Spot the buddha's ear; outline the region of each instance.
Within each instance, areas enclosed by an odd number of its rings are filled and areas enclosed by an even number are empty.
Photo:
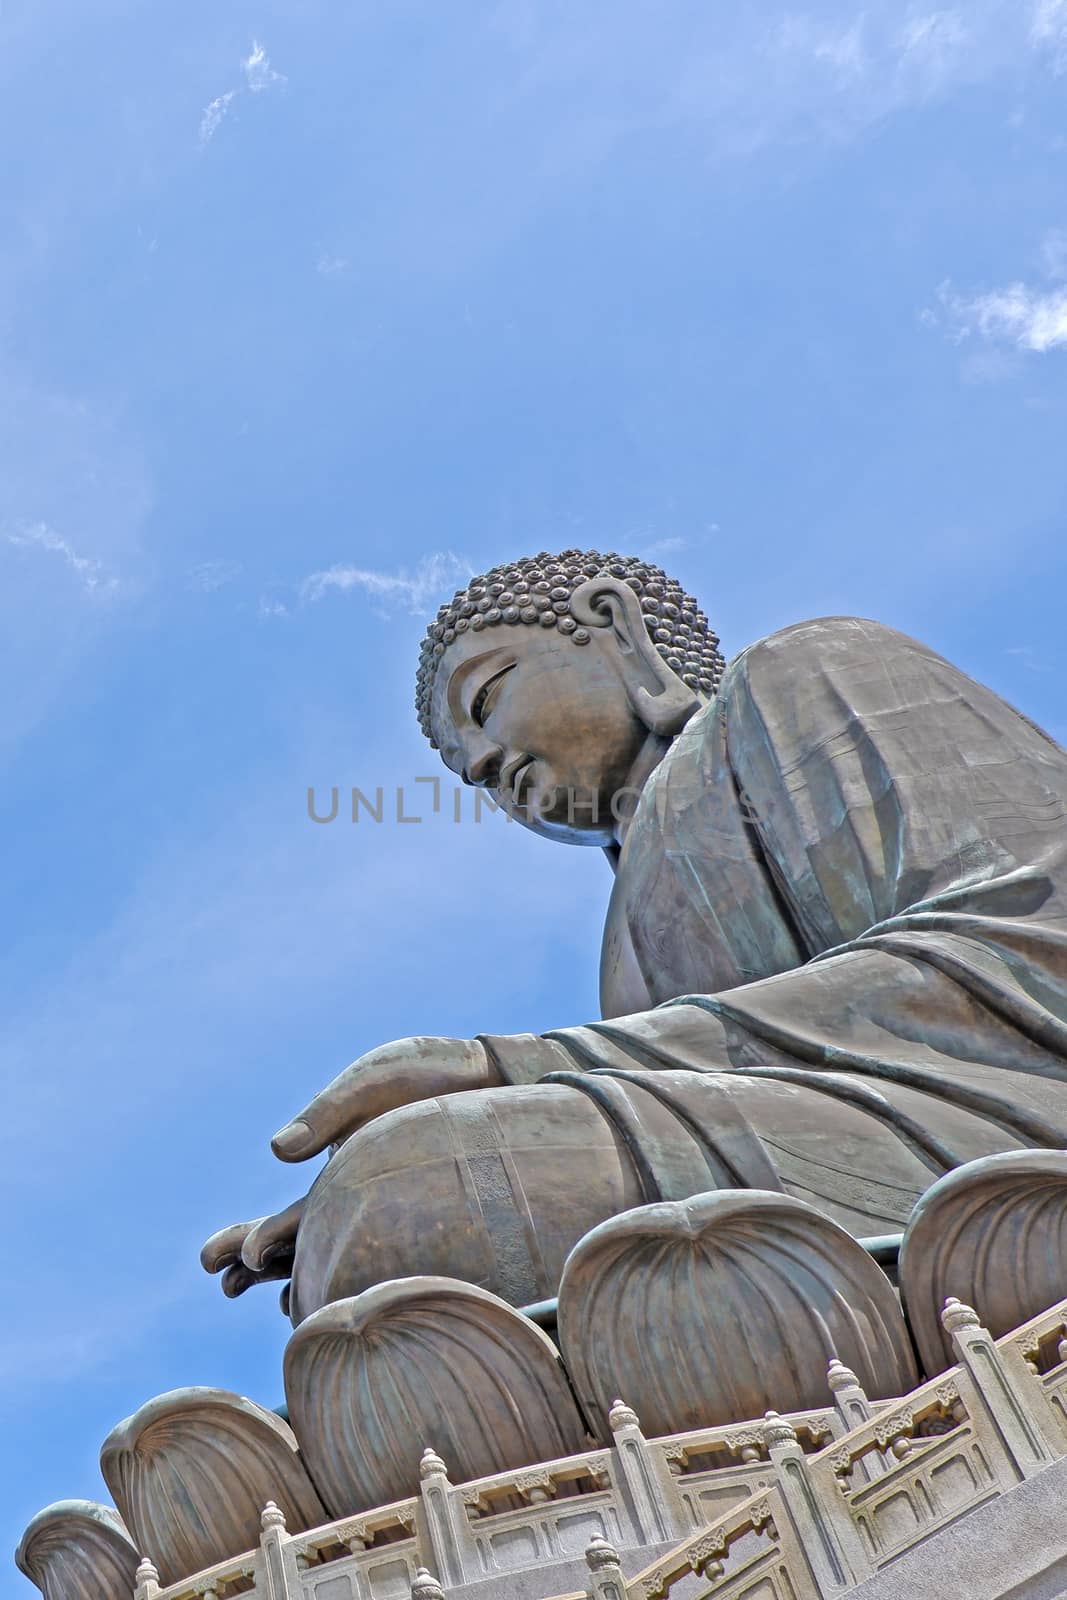
[[[637,594],[623,581],[607,575],[592,578],[571,592],[570,612],[578,623],[590,629],[611,629],[624,679],[634,710],[650,732],[669,739],[677,734],[702,703],[697,694],[686,686],[659,653],[648,632]]]

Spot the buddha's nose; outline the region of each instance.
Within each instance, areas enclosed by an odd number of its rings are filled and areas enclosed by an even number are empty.
[[[502,747],[487,740],[477,752],[472,755],[462,772],[463,780],[470,785],[482,787],[492,787],[499,777],[503,754]]]

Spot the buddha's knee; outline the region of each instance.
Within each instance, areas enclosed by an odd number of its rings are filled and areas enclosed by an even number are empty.
[[[625,1139],[595,1100],[565,1084],[545,1084],[470,1092],[409,1106],[385,1115],[350,1137],[326,1165],[310,1192],[297,1239],[291,1301],[292,1321],[298,1323],[318,1308],[392,1278],[444,1275],[487,1288],[518,1307],[555,1295],[566,1254],[590,1227],[647,1199]]]

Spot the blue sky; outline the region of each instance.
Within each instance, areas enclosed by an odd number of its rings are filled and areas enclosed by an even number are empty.
[[[790,10],[681,0],[230,1],[5,0],[0,15],[0,239],[0,786],[2,1169],[14,1249],[0,1347],[9,1482],[1,1502],[9,1549],[34,1510],[63,1495],[102,1496],[96,1453],[109,1426],[155,1392],[212,1382],[276,1404],[286,1327],[270,1289],[227,1304],[195,1259],[207,1232],[286,1203],[310,1175],[272,1160],[268,1136],[341,1067],[370,1045],[410,1033],[534,1030],[593,1017],[598,936],[610,879],[599,853],[550,846],[499,820],[313,826],[304,812],[308,784],[394,788],[436,770],[410,709],[424,617],[467,571],[543,548],[582,544],[660,556],[700,596],[729,653],[808,615],[860,612],[925,638],[1067,739],[1063,607],[1067,552],[1067,0],[974,0],[955,11],[891,0]]]

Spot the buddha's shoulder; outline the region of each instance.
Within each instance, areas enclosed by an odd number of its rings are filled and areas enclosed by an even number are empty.
[[[827,616],[791,624],[758,640],[741,651],[729,664],[723,688],[740,678],[751,681],[829,668],[840,671],[854,665],[857,669],[904,655],[920,656],[932,661],[940,659],[925,645],[881,622],[853,616]]]

